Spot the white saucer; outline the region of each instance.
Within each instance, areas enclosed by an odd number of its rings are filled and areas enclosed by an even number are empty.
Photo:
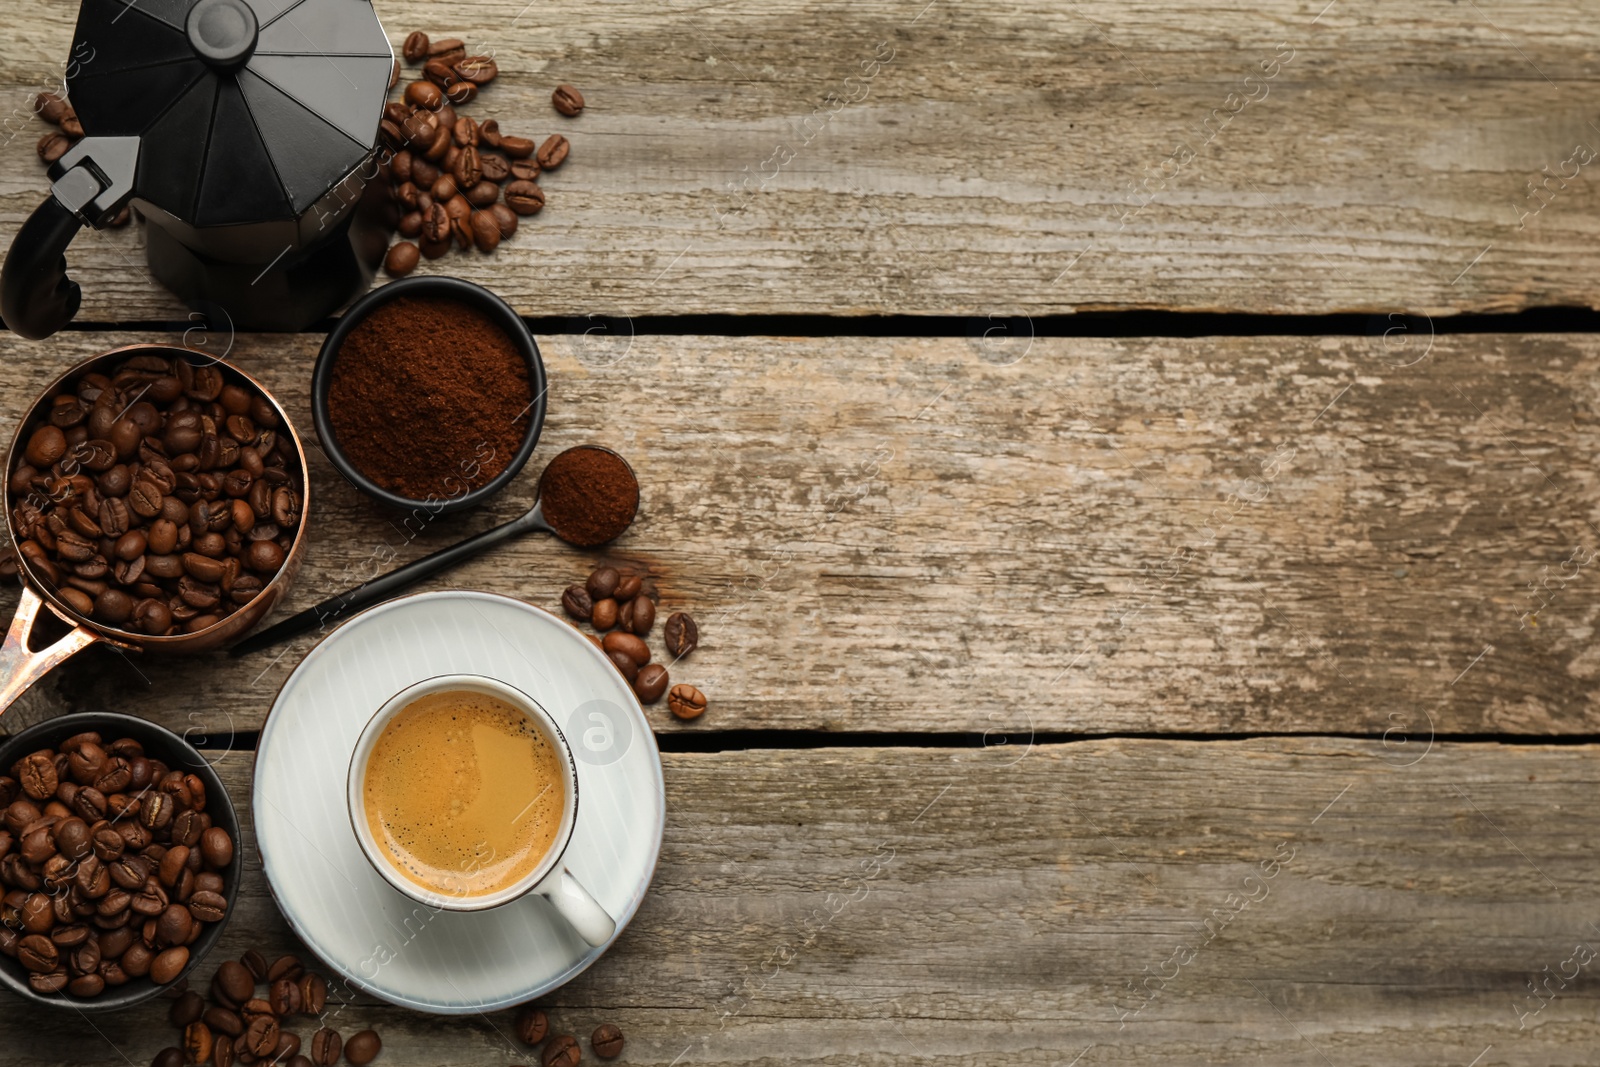
[[[633,693],[596,647],[573,627],[549,613],[500,594],[451,591],[413,595],[372,608],[339,627],[304,658],[280,691],[259,739],[252,796],[257,839],[268,884],[291,927],[329,966],[352,984],[394,1004],[427,1012],[462,1015],[506,1007],[538,997],[581,973],[610,946],[588,947],[545,900],[534,895],[482,913],[438,912],[415,903],[389,886],[364,859],[348,819],[345,791],[347,765],[363,725],[386,699],[414,682],[445,673],[473,673],[501,680],[533,696],[559,722],[578,762],[580,797],[577,825],[563,863],[616,921],[618,935],[635,914],[654,872],[664,827],[664,789],[659,754],[650,727]]]

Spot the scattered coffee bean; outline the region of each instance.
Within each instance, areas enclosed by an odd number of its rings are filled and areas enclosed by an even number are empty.
[[[519,1041],[529,1046],[535,1046],[544,1040],[548,1033],[548,1018],[542,1010],[532,1007],[526,1007],[517,1015],[514,1025],[516,1035]]]
[[[537,153],[538,163],[543,171],[550,171],[561,165],[569,155],[570,149],[570,143],[564,136],[557,134],[549,137],[540,146]]]
[[[419,262],[420,250],[416,244],[402,240],[391,247],[385,257],[384,266],[386,273],[396,277],[403,276],[412,272]]]
[[[568,84],[562,84],[557,86],[552,95],[552,103],[556,110],[564,116],[573,117],[579,115],[585,107],[585,101],[580,91]]]
[[[612,629],[616,625],[618,612],[616,601],[609,598],[594,601],[592,608],[590,621],[596,630],[605,631]]]
[[[583,585],[572,585],[564,592],[561,599],[563,610],[573,619],[586,622],[591,620],[593,608],[593,600]]]
[[[344,1045],[344,1054],[347,1061],[355,1067],[359,1067],[372,1061],[378,1054],[381,1049],[381,1043],[378,1033],[369,1029],[354,1034]]]
[[[635,692],[643,704],[650,705],[658,701],[668,687],[669,677],[667,669],[659,663],[652,663],[641,668],[633,684]]]
[[[428,35],[420,31],[414,31],[407,36],[402,47],[402,53],[406,61],[410,63],[416,63],[422,61],[428,55],[429,41]]]
[[[309,1047],[311,1062],[318,1067],[330,1067],[338,1062],[343,1046],[340,1034],[331,1028],[323,1027],[312,1034]]]
[[[668,706],[671,713],[680,719],[691,720],[703,714],[707,706],[707,700],[704,694],[692,685],[679,684],[672,687],[668,695]]]
[[[606,634],[602,642],[602,648],[608,652],[619,653],[628,657],[640,668],[649,662],[651,654],[646,643],[632,633],[617,630]]]
[[[621,576],[617,570],[608,566],[603,566],[593,571],[587,580],[585,587],[594,600],[614,597],[621,580]]]
[[[685,658],[698,647],[698,628],[691,616],[681,612],[676,612],[669,616],[665,624],[663,636],[668,651],[677,659]]]
[[[184,1051],[175,1047],[167,1047],[158,1052],[152,1061],[151,1067],[185,1067],[186,1061]]]
[[[541,1056],[542,1067],[577,1067],[581,1059],[581,1051],[576,1038],[568,1033],[553,1036],[543,1050]]]
[[[596,1055],[605,1059],[613,1059],[622,1053],[624,1042],[623,1035],[618,1027],[610,1023],[604,1023],[595,1029],[591,1037],[591,1046]]]
[[[504,190],[504,202],[517,215],[525,216],[537,214],[544,208],[545,196],[542,189],[532,181],[516,180],[507,184]]]
[[[205,1009],[205,999],[198,993],[192,990],[188,990],[174,1002],[169,1010],[169,1021],[177,1027],[184,1027],[200,1018]]]

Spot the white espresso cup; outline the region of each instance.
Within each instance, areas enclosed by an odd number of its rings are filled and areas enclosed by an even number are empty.
[[[386,701],[365,725],[352,754],[347,777],[347,805],[352,829],[368,862],[395,890],[429,907],[452,911],[478,911],[502,906],[532,893],[544,897],[588,944],[600,947],[609,941],[617,928],[613,919],[562,863],[576,824],[579,795],[577,767],[570,749],[554,719],[530,696],[497,680],[474,675],[446,675],[430,678],[407,687]],[[473,894],[440,893],[418,883],[397,868],[376,842],[367,823],[364,800],[367,768],[375,744],[393,718],[417,699],[441,692],[471,692],[490,696],[522,712],[557,755],[566,777],[565,800],[557,834],[538,865],[515,883],[492,892]]]

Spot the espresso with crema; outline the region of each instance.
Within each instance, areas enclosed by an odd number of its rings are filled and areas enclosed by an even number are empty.
[[[566,802],[565,763],[525,712],[491,695],[463,690],[424,695],[403,708],[383,729],[369,755],[363,787],[364,815],[373,838],[385,858],[411,881],[432,892],[458,896],[488,895],[516,884],[539,866],[558,836]]]

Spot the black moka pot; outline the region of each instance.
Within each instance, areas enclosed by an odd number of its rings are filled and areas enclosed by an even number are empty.
[[[79,309],[80,287],[67,277],[64,251],[81,226],[104,227],[129,203],[147,220],[147,263],[157,278],[188,304],[239,329],[299,330],[327,315],[368,286],[386,245],[378,183],[377,134],[393,65],[393,53],[369,0],[84,0],[80,9],[66,89],[86,136],[50,167],[51,196],[31,215],[13,241],[0,274],[0,313],[11,330],[32,340],[48,336],[68,323]]]

